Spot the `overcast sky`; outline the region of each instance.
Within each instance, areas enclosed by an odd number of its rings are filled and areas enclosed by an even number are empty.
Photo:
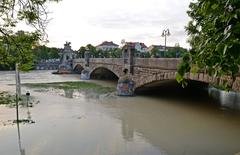
[[[120,45],[123,38],[128,42],[143,42],[148,46],[153,44],[160,45],[158,44],[164,45],[164,39],[161,35],[164,29],[169,28],[172,35],[167,38],[167,45],[173,46],[177,43],[184,47],[189,47],[186,43],[187,37],[184,28],[188,23],[189,19],[186,13],[189,4],[191,0],[63,0],[59,3],[50,5],[48,9],[52,12],[50,15],[51,21],[47,29],[49,42],[48,46],[63,47],[63,45],[66,41],[70,41],[74,50],[78,50],[80,46],[84,46],[90,43],[94,45],[98,45],[103,41],[112,41]]]

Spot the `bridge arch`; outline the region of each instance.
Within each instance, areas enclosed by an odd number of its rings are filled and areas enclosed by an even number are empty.
[[[174,80],[176,79],[176,72],[161,72],[159,73],[147,75],[142,77],[136,76],[133,77],[133,81],[135,81],[136,85],[135,84],[135,88],[139,88],[152,83],[165,81]]]
[[[134,80],[136,83],[135,89],[140,89],[144,87],[149,87],[160,86],[170,82],[171,84],[171,81],[175,81],[176,83],[176,72],[160,72],[162,73],[155,74],[151,76],[147,76],[143,78],[138,78],[137,76]],[[203,87],[205,87],[210,84],[209,80],[203,79],[200,75],[196,74],[195,76],[189,76],[189,75],[184,78],[191,84],[195,85],[199,85]]]
[[[96,67],[95,67],[90,71],[89,76],[90,74],[90,79],[107,79],[118,80],[119,78],[119,76],[116,71],[113,70],[108,68],[109,67],[103,66],[98,66]]]
[[[84,70],[83,66],[79,64],[76,64],[74,67],[73,71],[77,73],[81,73],[82,71],[83,70]]]

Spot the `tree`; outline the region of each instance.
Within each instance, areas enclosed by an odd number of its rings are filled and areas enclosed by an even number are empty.
[[[215,0],[197,0],[196,2],[190,3],[189,8],[191,9],[187,12],[192,20],[188,24],[186,28],[189,36],[189,42],[192,48],[190,52],[190,59],[185,58],[185,60],[179,69],[177,79],[179,82],[184,81],[183,77],[185,73],[191,71],[191,69],[196,68],[193,70],[204,70],[211,76],[220,77],[230,75],[233,80],[230,84],[226,83],[226,88],[231,88],[233,83],[234,82],[239,71],[240,57],[240,51],[239,53],[240,45],[240,0],[223,0],[219,1]]]
[[[30,33],[22,31],[18,31],[17,33],[8,37],[1,36],[0,39],[0,65],[4,65],[9,67],[11,66],[12,68],[15,64],[19,64],[19,69],[22,70],[28,70],[32,68],[32,64],[33,56],[32,49],[38,42],[39,34],[37,33]]]
[[[150,53],[151,57],[155,57],[154,58],[162,56],[161,55],[161,53],[157,47],[153,47],[155,48],[151,49]]]
[[[122,49],[120,48],[116,48],[118,49],[114,49],[111,53],[111,57],[114,58],[121,58],[122,56]]]
[[[1,48],[1,55],[0,61],[1,64],[10,65],[13,61],[20,62],[26,65],[28,60],[30,64],[33,59],[30,59],[31,55],[29,52],[29,47],[33,45],[36,40],[44,37],[45,35],[45,29],[48,22],[47,16],[48,12],[46,5],[46,3],[56,1],[54,2],[58,2],[60,0],[0,0],[0,18],[1,22],[0,26]],[[17,25],[20,21],[21,23],[25,22],[28,25],[35,28],[36,32],[28,33],[21,32],[17,33],[14,33],[14,30],[17,30]],[[8,51],[4,46],[8,46]],[[16,59],[13,57],[17,55]]]
[[[179,43],[176,43],[174,47],[169,47],[166,53],[165,52],[165,57],[168,58],[176,58],[183,57],[187,52],[187,50],[181,47],[180,47]]]
[[[87,49],[83,46],[82,45],[78,51],[78,57],[83,58],[84,58],[84,55],[86,50]]]
[[[34,59],[38,61],[41,60],[55,59],[59,59],[60,58],[59,53],[60,49],[52,47],[53,48],[48,47],[44,45],[42,46],[37,46],[33,49]]]
[[[51,2],[57,2],[60,0],[1,0],[0,3],[0,17],[1,21],[0,28],[0,32],[2,35],[7,37],[10,33],[11,35],[14,27],[15,28],[19,22],[24,22],[28,25],[30,25],[37,29],[40,34],[40,32],[44,33],[44,31],[48,22],[47,16],[48,12],[47,8],[46,3]]]
[[[91,55],[92,56],[96,58],[99,57],[99,53],[93,45],[89,44],[86,46],[87,51],[88,49]]]

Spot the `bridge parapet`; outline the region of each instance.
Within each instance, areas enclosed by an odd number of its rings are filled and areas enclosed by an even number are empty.
[[[121,58],[92,58],[89,60],[91,64],[92,63],[105,64],[118,65],[122,65],[123,63],[123,59]]]
[[[82,58],[78,58],[80,59],[73,59],[73,63],[84,63],[86,61]]]
[[[177,58],[135,58],[134,66],[136,67],[147,68],[163,69],[166,70],[177,70],[177,68],[179,64],[181,61],[181,59]]]

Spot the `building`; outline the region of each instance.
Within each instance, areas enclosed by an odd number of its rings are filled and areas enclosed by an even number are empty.
[[[134,49],[138,52],[142,53],[146,53],[148,48],[147,47],[144,43],[138,42],[127,42],[127,44],[133,47],[134,47]]]
[[[111,41],[110,42],[106,41],[103,42],[97,46],[96,47],[97,50],[108,51],[114,49],[116,49],[120,46],[116,44]]]
[[[134,52],[134,57],[146,57],[146,54],[148,54],[147,50],[147,46],[143,43],[139,42],[126,42],[124,46],[132,47],[130,48],[132,49],[136,52]]]

